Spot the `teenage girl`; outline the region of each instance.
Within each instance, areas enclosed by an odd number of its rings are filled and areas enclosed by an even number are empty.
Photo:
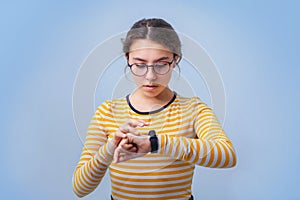
[[[179,62],[182,56],[179,37],[170,24],[162,19],[142,19],[134,24],[128,32],[123,44],[123,51],[136,84],[136,90],[123,98],[105,101],[98,107],[91,121],[86,137],[80,160],[75,170],[73,178],[73,190],[77,196],[82,197],[92,192],[98,185],[108,169],[110,174],[112,199],[193,199],[191,191],[192,182],[195,165],[214,168],[228,168],[236,165],[236,156],[232,144],[222,129],[212,110],[197,97],[184,97],[171,90],[168,86],[173,70]]]

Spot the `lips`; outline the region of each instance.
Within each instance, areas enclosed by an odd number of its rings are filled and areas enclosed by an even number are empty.
[[[145,87],[158,87],[158,85],[142,85]]]
[[[143,85],[143,89],[144,88],[148,90],[152,90],[158,87],[158,85],[154,85],[150,84],[152,85]]]

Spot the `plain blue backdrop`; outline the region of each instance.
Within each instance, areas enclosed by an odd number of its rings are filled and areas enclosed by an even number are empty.
[[[0,20],[1,30],[0,34],[1,82],[1,136],[0,195],[1,199],[45,200],[62,199],[78,199],[72,192],[71,179],[81,152],[82,144],[76,132],[72,111],[72,91],[77,72],[86,57],[93,48],[111,36],[129,29],[133,22],[145,17],[161,17],[167,20],[179,31],[188,35],[204,47],[215,63],[222,77],[226,91],[226,117],[224,129],[236,148],[239,162],[235,168],[226,170],[197,167],[192,188],[196,199],[248,200],[253,199],[300,199],[300,159],[298,147],[300,139],[298,127],[300,122],[299,111],[299,82],[300,75],[299,48],[300,44],[299,9],[300,4],[296,1],[187,1],[180,0],[167,1],[139,1],[135,0],[123,1],[0,1]],[[110,192],[110,181],[106,175],[99,187],[84,199],[107,199]],[[99,97],[96,104],[104,100]]]

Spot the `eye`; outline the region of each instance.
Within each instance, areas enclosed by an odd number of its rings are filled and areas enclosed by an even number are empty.
[[[145,64],[135,64],[136,67],[140,69],[148,68],[147,67],[147,65]]]
[[[156,63],[155,66],[157,68],[163,68],[167,66],[169,64],[167,63]]]

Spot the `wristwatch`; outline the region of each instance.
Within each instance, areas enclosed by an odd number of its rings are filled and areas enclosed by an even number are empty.
[[[149,133],[150,137],[149,141],[150,139],[151,149],[151,153],[156,153],[158,149],[158,139],[156,135],[156,132],[154,130],[150,130]]]

